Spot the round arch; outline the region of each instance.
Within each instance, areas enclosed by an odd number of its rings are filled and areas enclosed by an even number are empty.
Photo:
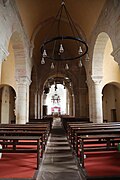
[[[102,77],[103,75],[103,64],[104,54],[105,48],[109,38],[108,34],[104,32],[101,32],[97,37],[94,47],[93,54],[92,69],[92,76]]]
[[[103,89],[102,91],[103,97],[102,96],[103,110],[103,117],[104,121],[111,122],[113,122],[120,121],[119,119],[120,115],[120,105],[119,107],[120,101],[120,83],[115,82],[111,82],[107,84],[106,84]]]
[[[1,84],[0,87],[0,122],[4,124],[5,122],[5,124],[9,124],[16,123],[16,93],[14,89],[14,88],[7,84]]]
[[[22,34],[16,31],[15,32],[14,31],[9,39],[8,44],[9,55],[5,61],[4,60],[1,66],[1,83],[4,84],[8,84],[14,88],[17,93],[17,89],[16,80],[19,80],[19,77],[24,77],[26,76],[28,71],[27,72],[26,65],[26,59],[27,55],[23,39]]]
[[[14,51],[15,59],[15,77],[18,78],[20,76],[27,76],[26,66],[27,62],[27,59],[29,59],[29,53],[27,51],[24,40],[23,41],[23,37],[22,34],[16,31],[12,34],[12,35],[10,39],[11,43],[12,41],[12,46]],[[31,74],[31,71],[28,73]]]
[[[44,108],[46,100],[47,100],[48,103],[48,97],[47,99],[48,95],[50,99],[49,91],[46,95],[44,92],[44,87],[46,87],[47,86],[49,81],[51,80],[54,81],[54,79],[58,79],[57,78],[61,81],[60,84],[57,85],[58,88],[57,91],[52,90],[54,89],[53,83],[52,81],[51,88],[49,88],[50,92],[50,95],[52,92],[52,95],[51,96],[55,94],[56,94],[56,92],[62,97],[63,99],[62,99],[61,100],[64,104],[64,106],[66,110],[64,111],[62,107],[61,109],[61,113],[66,114],[66,113],[70,115],[73,115],[74,113],[74,103],[73,105],[74,101],[74,97],[73,86],[74,82],[75,82],[70,74],[68,74],[66,75],[65,73],[61,72],[62,73],[58,73],[57,75],[53,73],[49,74],[48,76],[44,77],[44,83],[42,84],[43,88],[41,89],[43,89],[41,101],[42,101],[43,108]],[[62,95],[60,91],[62,91],[62,93],[64,93],[64,98],[63,97],[63,94]],[[65,86],[62,84],[63,82],[64,80]],[[49,113],[50,111],[50,106],[49,108]],[[67,100],[63,101],[63,100],[64,99],[65,99]],[[65,90],[64,88],[65,87]],[[44,116],[44,113],[43,114]]]

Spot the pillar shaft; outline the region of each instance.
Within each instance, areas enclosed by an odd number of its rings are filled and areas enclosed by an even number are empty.
[[[101,91],[100,84],[96,83],[94,83],[93,90],[94,95],[93,96],[93,103],[92,101],[93,105],[93,122],[102,123],[103,123],[103,117],[102,102],[102,95]]]
[[[101,90],[102,91],[100,83],[102,79],[102,76],[92,76],[92,80],[93,80],[91,83],[92,87],[91,85],[91,89],[89,95],[90,104],[92,107],[90,109],[91,113],[90,111],[90,116],[92,117],[90,117],[92,122],[101,123],[103,123],[103,117],[102,102],[102,94]]]
[[[29,90],[30,80],[26,77],[21,77],[21,79],[20,77],[18,81],[17,79],[17,90],[16,105],[16,123],[19,124],[26,124],[24,123],[28,122],[29,112]]]
[[[1,112],[1,123],[4,124],[9,124],[10,122],[9,112],[10,110],[10,103],[9,105],[10,99],[10,94],[9,87],[8,86],[4,86],[2,93],[2,97]]]
[[[93,94],[92,85],[90,85],[92,84],[88,85],[89,89],[89,117],[91,122],[93,122],[93,102],[92,104],[93,97],[92,99]]]

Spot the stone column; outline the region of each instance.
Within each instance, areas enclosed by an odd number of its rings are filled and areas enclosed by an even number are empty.
[[[40,110],[40,104],[41,106],[40,99],[40,94],[38,90],[38,119],[42,118],[41,117]]]
[[[89,80],[87,80],[88,89],[89,99],[89,118],[91,123],[93,120],[93,102],[92,104],[93,97],[92,99],[93,93],[93,88],[92,90],[93,86],[93,84],[92,86],[93,82],[90,78]]]
[[[72,116],[73,116],[73,96],[70,92],[69,94],[69,115]]]
[[[35,115],[35,119],[38,119],[38,92],[36,91],[35,95],[35,99],[33,100],[35,100],[34,104],[35,108],[35,113],[34,111]]]
[[[69,93],[67,89],[66,92],[66,114],[69,115]]]
[[[85,86],[84,88],[79,88],[79,92],[80,106],[80,111],[79,109],[80,113],[80,117],[88,117],[88,103],[87,99],[88,95],[88,90]]]
[[[40,119],[41,115],[40,117],[40,95],[38,89],[35,94],[35,105],[34,103],[35,109],[35,119]]]
[[[16,105],[16,123],[19,124],[26,124],[24,123],[28,122],[29,112],[29,86],[31,82],[28,77],[19,77],[19,79],[17,79],[17,90]]]
[[[75,96],[76,95],[72,94],[73,102],[73,114],[71,115],[75,116]]]
[[[92,105],[92,118],[91,120],[95,123],[103,123],[103,117],[102,102],[102,92],[101,92],[102,90],[100,84],[100,83],[102,79],[101,77],[93,77],[92,75],[92,79],[94,83],[92,85],[91,101]]]
[[[10,121],[9,117],[10,103],[9,105],[10,98],[10,94],[9,87],[8,86],[4,86],[3,89],[2,93],[2,97],[1,112],[1,123],[4,124],[8,124],[10,123],[9,119]]]
[[[79,87],[78,89],[74,89],[75,105],[75,117],[80,117],[80,112],[81,114],[80,109],[80,98]]]
[[[43,100],[42,99],[43,95],[40,91],[39,94],[40,100],[39,98],[40,106],[40,110],[39,108],[40,112],[40,120],[43,116],[42,112]]]

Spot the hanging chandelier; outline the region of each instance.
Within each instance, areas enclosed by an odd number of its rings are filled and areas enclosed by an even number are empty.
[[[68,61],[79,59],[79,65],[81,68],[82,64],[82,58],[85,54],[86,56],[86,60],[88,60],[89,59],[88,54],[88,46],[86,42],[82,38],[78,29],[78,26],[76,26],[69,13],[65,5],[65,3],[66,2],[62,1],[61,5],[57,13],[57,14],[51,24],[49,31],[49,33],[47,34],[45,39],[41,46],[41,54],[42,58],[41,60],[41,64],[45,64],[47,58],[48,59],[53,61],[51,64],[51,69],[54,69],[54,61],[66,61],[66,65],[65,67],[66,71],[68,68],[69,70]]]

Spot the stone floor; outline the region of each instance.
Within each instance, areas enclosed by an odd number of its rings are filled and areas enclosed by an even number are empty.
[[[43,158],[36,180],[83,180],[85,179],[80,172],[75,159],[73,155],[70,147],[66,137],[64,129],[61,123],[61,119],[60,118],[56,118],[58,119],[53,120],[53,123],[51,133],[49,137],[45,152]]]

